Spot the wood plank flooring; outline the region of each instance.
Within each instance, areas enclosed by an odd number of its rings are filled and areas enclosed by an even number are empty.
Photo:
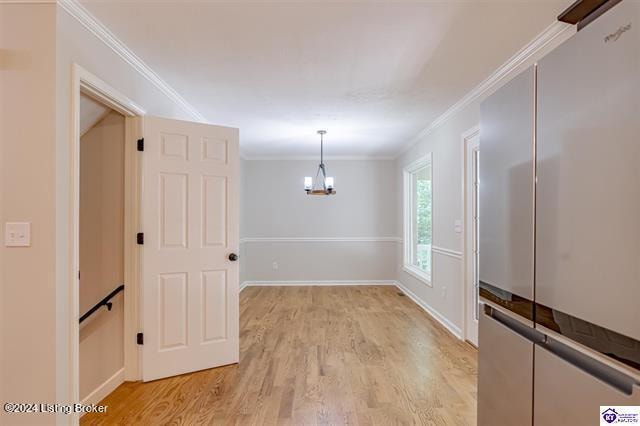
[[[241,309],[240,363],[148,383],[125,383],[100,403],[108,406],[107,414],[87,414],[82,419],[81,424],[164,425],[230,424],[245,425],[338,425],[349,424],[372,425],[413,424],[440,425],[476,425],[476,350],[466,343],[459,341],[393,286],[313,287],[248,287],[241,294]]]

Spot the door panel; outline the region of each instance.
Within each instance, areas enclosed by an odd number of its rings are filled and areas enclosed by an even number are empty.
[[[500,317],[503,324],[491,315],[501,316],[498,312],[491,314],[491,309],[484,305],[480,315],[479,330],[478,374],[478,426],[530,426],[533,407],[532,402],[533,370],[533,349],[534,343],[506,325],[508,323],[525,333],[534,331],[504,316]]]
[[[226,225],[227,219],[226,214],[228,209],[227,202],[227,178],[218,176],[203,176],[202,180],[203,196],[202,194],[203,208],[202,216],[204,220],[203,225],[203,242],[204,246],[226,246],[227,241],[226,234],[227,234]]]
[[[640,171],[640,3],[626,1],[614,7],[540,61],[538,69],[538,171],[536,221],[536,302],[640,341],[640,311],[637,307],[640,291]]]
[[[640,389],[632,384],[625,384],[623,379],[615,377],[615,373],[606,370],[601,367],[585,365],[580,368],[565,360],[550,351],[536,345],[535,352],[535,392],[534,425],[545,426],[583,425],[600,424],[600,406],[635,405],[640,405]],[[586,372],[593,368],[600,379]],[[609,380],[624,389],[619,389],[604,380]]]
[[[188,201],[187,188],[188,174],[164,173],[160,173],[160,203],[161,215],[160,220],[161,248],[187,248],[187,213],[188,209],[187,202]]]
[[[480,281],[533,301],[533,234],[534,166],[533,162],[534,110],[534,87],[535,69],[531,67],[512,80],[482,103],[480,141],[482,149],[482,162],[479,192],[480,200],[479,277]]]
[[[179,347],[185,347],[187,344],[188,324],[187,313],[187,273],[173,273],[171,274],[160,274],[159,284],[160,304],[159,308],[160,318],[160,324],[159,322],[161,341],[159,347],[160,350],[164,350]]]
[[[144,119],[145,150],[143,154],[143,189],[142,222],[145,238],[143,249],[142,292],[144,341],[143,352],[143,377],[144,381],[239,362],[238,294],[239,284],[238,263],[229,261],[228,254],[238,251],[238,133],[236,129],[150,117]]]
[[[226,324],[227,310],[226,303],[228,288],[228,283],[225,269],[216,271],[207,271],[203,272],[202,280],[203,312],[204,310],[203,325],[203,342],[209,342],[223,340],[227,338],[227,329]]]

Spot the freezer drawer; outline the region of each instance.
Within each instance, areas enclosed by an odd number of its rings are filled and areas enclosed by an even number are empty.
[[[478,387],[478,426],[531,426],[532,417],[533,353],[535,343],[526,335],[535,331],[498,312],[483,304],[479,321]]]
[[[538,67],[538,114],[536,220],[536,302],[559,311],[640,341],[640,310],[637,306],[640,295],[640,149],[640,2],[623,1],[604,14],[540,61]]]
[[[535,68],[531,67],[513,79],[481,104],[480,135],[481,157],[479,199],[479,279],[483,282],[529,300],[533,300],[533,259],[534,165],[533,161],[534,145],[534,90]]]
[[[535,353],[534,417],[534,426],[598,425],[601,413],[599,406],[640,405],[640,389],[621,376],[594,362],[585,359],[572,361],[568,361],[546,349],[536,344]],[[581,364],[579,368],[574,362]]]

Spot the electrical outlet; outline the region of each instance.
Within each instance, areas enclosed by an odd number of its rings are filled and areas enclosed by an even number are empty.
[[[445,299],[446,299],[447,293],[447,288],[446,286],[442,286],[441,289],[442,298]]]
[[[278,270],[279,267],[277,262],[273,262],[272,265],[272,269],[274,270]]]

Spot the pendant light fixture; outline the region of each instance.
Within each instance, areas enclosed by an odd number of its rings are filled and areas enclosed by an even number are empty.
[[[317,132],[320,136],[320,163],[316,174],[315,181],[312,177],[308,176],[304,178],[304,184],[305,190],[308,195],[329,195],[337,193],[334,188],[334,178],[326,175],[326,171],[323,159],[323,136],[328,132],[325,130],[318,130]]]

